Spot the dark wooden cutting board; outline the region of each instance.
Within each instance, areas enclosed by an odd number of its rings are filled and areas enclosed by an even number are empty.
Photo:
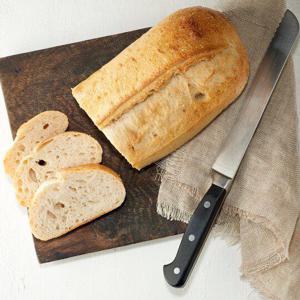
[[[81,227],[62,237],[46,242],[34,239],[36,252],[40,263],[48,262],[78,255],[178,234],[184,231],[186,225],[180,222],[168,221],[156,214],[156,204],[158,191],[160,183],[155,165],[150,166],[139,172],[131,168],[124,158],[119,154],[105,137],[95,126],[73,98],[70,89],[109,61],[121,51],[148,30],[143,29],[134,31],[72,44],[42,50],[3,58],[0,59],[0,77],[13,136],[15,136],[18,127],[28,119],[45,110],[58,110],[64,112],[69,118],[69,129],[88,133],[97,139],[102,145],[104,152],[103,163],[113,169],[120,174],[124,182],[127,192],[126,200],[120,208],[86,225]]]

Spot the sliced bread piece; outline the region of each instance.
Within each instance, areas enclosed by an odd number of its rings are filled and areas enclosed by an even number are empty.
[[[31,154],[25,157],[17,168],[15,185],[17,190],[17,198],[21,205],[29,206],[30,201],[40,184],[46,180],[55,178],[55,173],[60,169],[92,163],[100,163],[102,159],[102,149],[99,143],[95,139],[88,135],[83,133],[70,131],[62,133],[44,141],[36,146]]]
[[[120,176],[110,169],[102,165],[94,164],[64,169],[57,173],[55,180],[45,181],[38,189],[29,208],[29,219],[32,232],[36,238],[46,241],[60,236],[117,208],[123,203],[126,193]]]
[[[5,171],[9,176],[14,177],[17,167],[22,159],[31,152],[36,145],[41,142],[45,140],[63,132],[67,129],[68,125],[68,119],[66,115],[58,111],[46,111],[37,115],[22,125],[20,127],[17,132],[15,140],[13,145],[6,155],[4,159],[4,165]]]

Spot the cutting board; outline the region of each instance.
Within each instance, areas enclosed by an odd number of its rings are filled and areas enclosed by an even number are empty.
[[[104,152],[103,163],[113,169],[120,174],[126,187],[127,195],[124,204],[116,210],[59,238],[45,242],[34,239],[35,248],[39,262],[44,263],[83,254],[155,239],[182,233],[185,229],[186,225],[180,222],[166,220],[156,213],[156,203],[160,182],[156,166],[152,165],[139,172],[131,168],[124,158],[119,154],[101,132],[97,129],[89,118],[72,97],[70,88],[73,87],[109,61],[126,47],[149,29],[142,29],[134,31],[56,47],[38,51],[2,58],[0,60],[0,77],[13,137],[22,123],[39,113],[46,110],[58,110],[64,112],[69,118],[69,130],[74,130],[90,134],[100,142]]]

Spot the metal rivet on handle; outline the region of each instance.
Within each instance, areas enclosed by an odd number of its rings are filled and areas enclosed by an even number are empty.
[[[192,234],[191,233],[188,237],[189,241],[193,242],[195,240],[195,236]]]
[[[180,268],[176,267],[175,267],[173,271],[175,273],[173,274],[177,274],[176,275],[180,273]]]
[[[205,201],[204,203],[204,207],[207,208],[209,208],[211,205],[210,201]]]

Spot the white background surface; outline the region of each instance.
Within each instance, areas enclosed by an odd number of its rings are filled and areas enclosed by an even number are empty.
[[[0,300],[27,299],[33,300],[56,299],[132,299],[160,299],[243,300],[247,299],[256,300],[263,299],[245,282],[241,281],[239,272],[240,252],[238,247],[227,247],[221,239],[209,240],[206,247],[197,264],[187,286],[182,289],[173,289],[166,284],[162,272],[162,266],[173,259],[180,241],[180,236],[168,238],[82,256],[48,264],[39,265],[36,257],[25,208],[20,208],[17,204],[11,184],[4,174],[1,163],[0,172]],[[67,1],[51,0],[10,1],[0,0],[0,57],[54,46],[136,29],[153,25],[165,16],[179,8],[199,4],[214,7],[217,1],[204,1],[138,0]],[[1,161],[12,140],[3,97],[0,92],[0,155]],[[300,1],[289,1],[289,6],[300,19]],[[298,46],[294,54],[296,65],[296,73],[300,74],[300,51]],[[299,81],[299,75],[295,78]]]

